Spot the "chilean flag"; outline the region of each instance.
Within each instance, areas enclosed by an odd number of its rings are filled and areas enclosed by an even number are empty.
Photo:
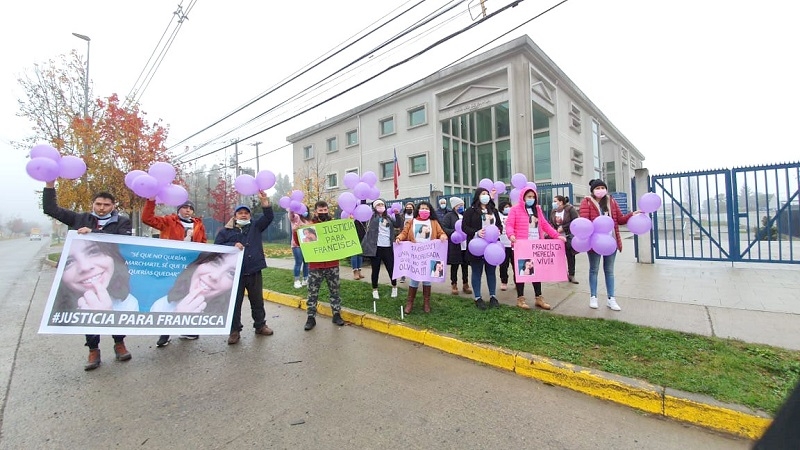
[[[394,197],[396,200],[399,196],[399,191],[398,182],[400,174],[399,164],[397,158],[396,149],[394,149],[394,175],[393,179],[394,185]]]

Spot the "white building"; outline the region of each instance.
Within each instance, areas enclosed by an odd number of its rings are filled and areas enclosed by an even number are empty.
[[[294,167],[297,174],[305,166],[321,168],[333,197],[346,190],[342,180],[345,173],[373,171],[378,175],[382,197],[393,199],[394,151],[400,167],[399,198],[430,196],[431,189],[441,191],[446,195],[472,192],[483,177],[508,183],[514,173],[521,172],[537,183],[573,183],[575,196],[587,195],[589,180],[603,177],[612,192],[625,192],[630,196],[630,182],[634,169],[642,167],[643,156],[548,56],[526,35],[426,78],[399,92],[391,93],[287,137],[294,147]]]

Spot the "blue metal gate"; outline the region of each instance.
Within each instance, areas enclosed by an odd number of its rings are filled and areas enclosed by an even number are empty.
[[[800,163],[781,164],[651,176],[651,190],[662,198],[663,207],[654,214],[654,256],[660,259],[684,259],[718,261],[745,262],[800,263],[800,193],[797,182],[800,177]]]

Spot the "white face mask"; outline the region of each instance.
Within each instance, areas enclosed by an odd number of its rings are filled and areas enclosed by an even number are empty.
[[[444,203],[439,203],[439,205],[441,209],[445,209],[446,207],[446,203],[442,202]]]
[[[479,196],[479,200],[481,204],[485,205],[489,203],[490,197],[489,195],[483,194]]]
[[[554,209],[558,209],[559,207],[559,203],[556,201],[555,200],[552,204],[552,208]]]
[[[250,224],[250,220],[243,220],[237,219],[236,221],[237,225],[244,226]]]

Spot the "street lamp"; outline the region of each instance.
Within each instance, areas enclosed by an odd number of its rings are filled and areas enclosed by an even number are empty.
[[[91,40],[88,36],[72,32],[72,35],[78,38],[87,42],[87,53],[86,70],[84,84],[85,99],[84,106],[84,118],[88,118],[88,102],[89,104],[88,95],[89,71],[89,65],[90,43]]]

